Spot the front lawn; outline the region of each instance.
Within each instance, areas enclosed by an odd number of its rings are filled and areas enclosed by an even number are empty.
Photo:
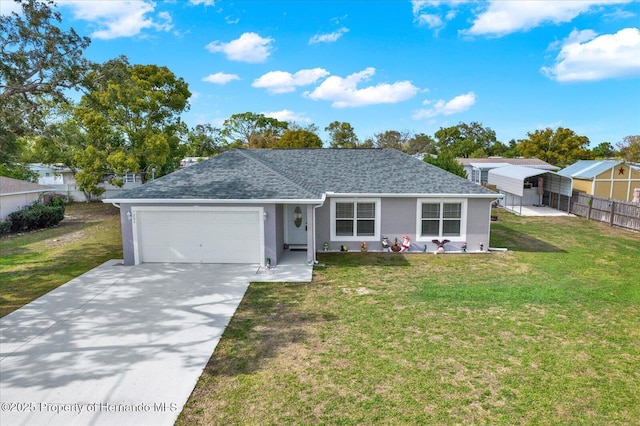
[[[640,235],[577,218],[526,218],[499,211],[500,221],[492,224],[492,247],[508,247],[510,252],[483,255],[381,254],[322,254],[319,260],[327,266],[316,268],[311,285],[252,283],[178,421],[179,425],[208,424],[635,424],[640,414]]]
[[[0,318],[27,303],[110,259],[122,258],[122,252],[119,211],[115,206],[99,203],[76,203],[66,206],[65,218],[57,227],[15,235],[0,237]]]

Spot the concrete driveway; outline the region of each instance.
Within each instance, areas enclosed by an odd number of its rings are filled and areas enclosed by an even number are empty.
[[[132,267],[110,261],[60,287],[0,320],[0,424],[7,425],[115,425],[170,425],[174,423],[251,281],[277,281],[277,276],[256,277],[257,265],[176,265],[148,264]],[[311,278],[311,267],[303,270]]]

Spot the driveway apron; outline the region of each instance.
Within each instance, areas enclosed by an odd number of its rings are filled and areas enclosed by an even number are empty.
[[[254,279],[257,265],[237,265],[145,264],[138,266],[123,266],[116,261],[109,261],[6,316],[0,320],[0,425],[169,425],[173,424],[194,387],[230,319],[241,301],[250,282]]]

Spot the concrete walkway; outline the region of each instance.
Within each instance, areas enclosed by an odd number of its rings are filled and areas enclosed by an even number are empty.
[[[312,266],[285,263],[267,274],[257,274],[258,265],[239,265],[145,264],[133,267],[121,265],[119,261],[110,261],[71,281],[0,320],[0,425],[172,425],[194,387],[251,281],[311,281]]]

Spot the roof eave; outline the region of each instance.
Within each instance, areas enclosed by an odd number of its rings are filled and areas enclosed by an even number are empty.
[[[21,191],[5,193],[0,193],[0,196],[19,195],[34,193],[41,193],[55,191],[54,187],[49,189],[41,189],[33,190]]]
[[[458,193],[339,193],[327,192],[327,197],[342,198],[353,198],[357,197],[378,198],[382,197],[389,198],[459,198],[490,199],[503,198],[503,194],[497,193],[480,194]]]
[[[161,203],[176,204],[273,204],[323,204],[323,198],[315,199],[200,199],[186,199],[142,198],[109,198],[101,200],[105,203],[114,204],[157,204]]]

